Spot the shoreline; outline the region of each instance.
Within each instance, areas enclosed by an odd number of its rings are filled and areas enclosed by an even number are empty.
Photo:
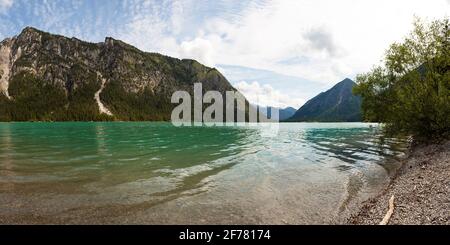
[[[377,195],[361,203],[353,213],[347,220],[346,224],[363,225],[377,225],[382,221],[389,209],[389,199],[394,195],[394,206],[393,213],[389,220],[388,225],[403,224],[450,224],[450,139],[437,144],[421,145],[412,146],[409,150],[408,156],[402,162],[401,166],[391,178],[390,184]]]

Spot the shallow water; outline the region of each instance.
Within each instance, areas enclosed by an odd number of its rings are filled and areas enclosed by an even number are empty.
[[[278,131],[268,126],[228,127],[175,127],[168,123],[0,123],[0,223],[139,223],[162,224],[320,224],[341,222],[352,206],[374,194],[387,183],[389,175],[399,164],[395,159],[401,156],[405,149],[403,140],[383,138],[377,124],[352,123],[297,123],[279,124]]]

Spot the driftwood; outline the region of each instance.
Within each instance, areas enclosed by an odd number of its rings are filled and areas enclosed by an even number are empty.
[[[389,201],[389,208],[385,216],[382,221],[381,221],[379,225],[386,225],[388,224],[391,217],[394,211],[394,195],[392,195]]]

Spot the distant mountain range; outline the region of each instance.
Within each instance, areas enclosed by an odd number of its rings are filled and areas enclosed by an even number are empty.
[[[290,118],[286,121],[297,122],[353,122],[362,121],[361,108],[361,98],[352,94],[352,89],[355,84],[355,82],[347,78],[337,84],[326,92],[321,93],[307,102]]]
[[[265,107],[259,106],[259,110],[263,112],[269,118],[273,117],[272,116],[272,108],[274,108],[278,109],[279,115],[279,121],[284,121],[290,118],[294,115],[297,110],[298,109],[296,109],[292,107],[281,108],[273,107]]]

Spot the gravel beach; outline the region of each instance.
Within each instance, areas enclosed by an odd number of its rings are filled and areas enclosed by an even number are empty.
[[[450,224],[450,140],[437,144],[412,146],[408,157],[404,161],[402,166],[393,177],[389,186],[381,193],[377,196],[364,202],[359,210],[348,219],[348,224],[379,224],[389,209],[389,199],[394,195],[394,211],[388,223],[389,225],[400,224]]]

